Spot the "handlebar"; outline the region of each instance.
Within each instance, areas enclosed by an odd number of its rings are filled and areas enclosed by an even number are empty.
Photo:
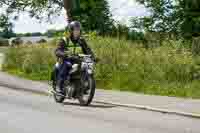
[[[91,55],[79,54],[77,55],[80,57],[91,57]]]
[[[72,57],[72,58],[84,58],[84,57],[92,57],[92,55],[86,55],[86,54],[75,54],[75,55],[71,55],[70,57]],[[98,62],[101,60],[99,58],[97,58],[94,60],[97,63]],[[69,57],[69,56],[68,56]]]

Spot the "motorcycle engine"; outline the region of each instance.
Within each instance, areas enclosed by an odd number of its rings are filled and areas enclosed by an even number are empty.
[[[68,98],[71,99],[72,98],[74,93],[75,93],[75,86],[71,84],[70,84],[66,86],[67,94]]]

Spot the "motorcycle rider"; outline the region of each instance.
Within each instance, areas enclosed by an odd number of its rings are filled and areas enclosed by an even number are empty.
[[[69,79],[69,71],[71,70],[74,60],[76,60],[73,56],[69,57],[69,56],[72,52],[71,53],[70,48],[74,48],[73,49],[74,54],[76,50],[76,47],[80,47],[83,53],[83,54],[90,55],[91,55],[93,60],[95,61],[95,57],[94,54],[88,45],[85,40],[81,35],[81,26],[80,22],[76,21],[73,21],[69,23],[68,28],[69,28],[69,32],[65,32],[70,34],[66,34],[62,39],[60,39],[57,47],[55,51],[55,55],[57,56],[57,62],[55,70],[56,70],[56,75],[58,86],[59,88],[58,93],[63,93],[64,81]],[[70,45],[71,43],[71,47]]]

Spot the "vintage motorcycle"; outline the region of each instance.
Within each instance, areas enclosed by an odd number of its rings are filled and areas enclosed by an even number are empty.
[[[77,98],[81,106],[88,106],[92,101],[95,93],[96,85],[94,77],[94,68],[95,62],[92,60],[91,55],[77,54],[79,55],[73,55],[76,57],[76,61],[73,64],[72,68],[69,73],[70,74],[69,76],[70,78],[66,81],[64,83],[64,92],[63,94],[57,93],[57,89],[59,89],[58,84],[57,86],[56,72],[54,71],[51,76],[52,88],[52,93],[56,102],[61,103],[66,99],[71,99],[76,100]]]

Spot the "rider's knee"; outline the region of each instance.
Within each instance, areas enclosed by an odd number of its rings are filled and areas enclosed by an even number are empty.
[[[55,69],[58,69],[60,67],[60,63],[57,62],[55,65]]]

